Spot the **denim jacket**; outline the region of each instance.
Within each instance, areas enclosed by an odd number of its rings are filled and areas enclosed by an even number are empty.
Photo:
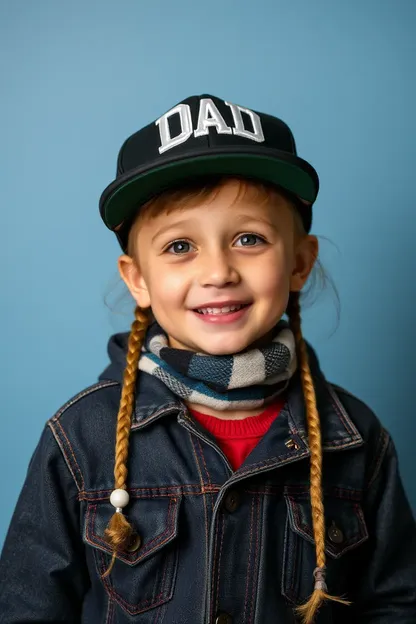
[[[193,420],[185,405],[156,378],[140,372],[130,439],[128,467],[129,506],[125,510],[141,538],[129,551],[120,552],[110,576],[102,578],[112,556],[102,534],[114,510],[108,501],[113,485],[115,435],[126,335],[115,336],[109,345],[112,363],[98,383],[75,396],[48,421],[30,463],[27,475],[5,542],[0,565],[0,623],[75,622],[105,624],[271,624],[297,622],[293,609],[312,594],[315,554],[309,498],[309,456],[303,396],[298,373],[291,381],[284,409],[243,464],[235,473],[213,437]],[[416,624],[416,526],[400,480],[395,449],[387,432],[367,406],[352,395],[325,381],[314,352],[310,349],[311,367],[316,389],[324,449],[323,481],[326,528],[327,583],[330,593],[353,601],[350,607],[329,603],[321,609],[316,624]]]

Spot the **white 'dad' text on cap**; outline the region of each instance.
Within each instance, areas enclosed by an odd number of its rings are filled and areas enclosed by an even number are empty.
[[[191,136],[200,137],[208,134],[211,127],[215,128],[218,134],[232,134],[260,143],[265,141],[261,120],[258,114],[251,110],[225,101],[224,104],[230,108],[234,123],[233,127],[228,126],[215,103],[209,98],[200,98],[197,127],[193,128],[191,109],[188,104],[179,104],[157,119],[155,123],[159,130],[161,143],[159,150],[161,154],[187,141]],[[172,138],[169,121],[173,115],[178,115],[181,132]],[[243,113],[249,116],[254,130],[249,130],[244,126]]]

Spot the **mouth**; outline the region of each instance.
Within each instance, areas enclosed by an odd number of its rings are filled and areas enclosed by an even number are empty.
[[[235,312],[247,307],[252,304],[234,304],[236,305],[231,305],[219,307],[210,307],[198,308],[193,311],[197,313],[203,315],[214,315],[216,316],[228,314]]]
[[[199,308],[192,310],[195,315],[201,322],[211,324],[227,324],[234,323],[245,317],[252,304],[253,303],[245,303],[224,305],[220,307],[209,307]]]

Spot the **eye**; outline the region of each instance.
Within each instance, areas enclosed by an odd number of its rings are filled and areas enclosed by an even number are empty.
[[[191,247],[190,243],[185,240],[179,240],[172,242],[165,250],[165,252],[172,253],[172,255],[183,255],[188,252],[190,247]],[[168,251],[170,250],[175,250],[172,252]]]
[[[255,238],[256,239],[261,241],[261,243],[266,243],[266,240],[262,237],[256,234],[252,233],[245,233],[241,235],[240,236],[238,240],[241,240],[243,244],[240,246],[255,246],[256,242]]]

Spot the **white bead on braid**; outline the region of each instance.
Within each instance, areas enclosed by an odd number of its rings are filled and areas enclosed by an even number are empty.
[[[122,513],[122,509],[129,503],[129,495],[127,491],[122,489],[116,489],[111,492],[110,498],[110,503],[116,508],[116,512]]]

